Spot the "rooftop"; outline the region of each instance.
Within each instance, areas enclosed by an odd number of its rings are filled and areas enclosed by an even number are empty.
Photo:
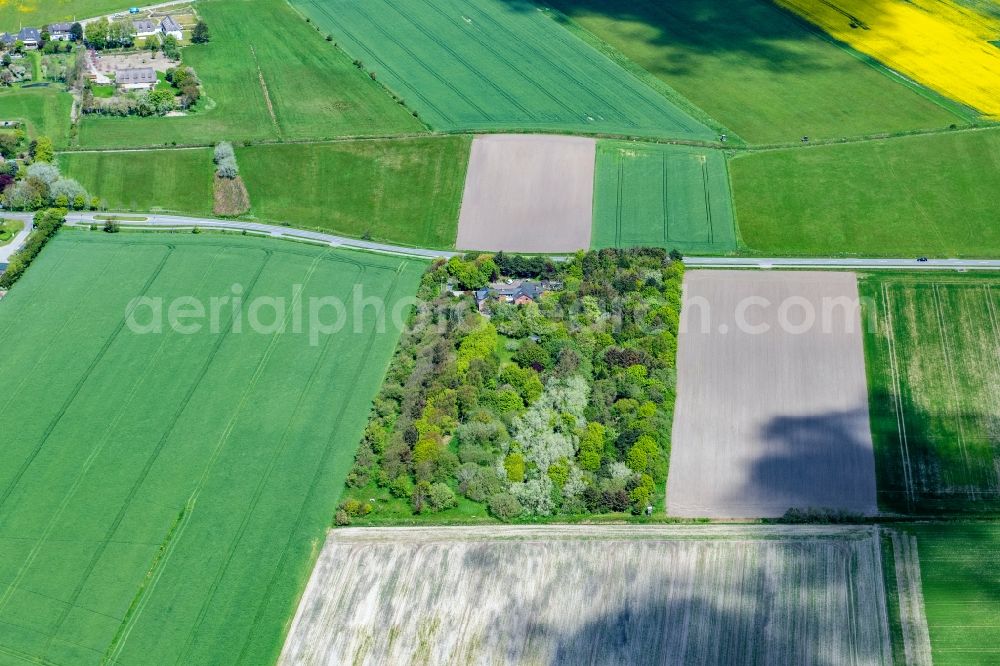
[[[156,31],[156,26],[153,21],[145,19],[133,21],[133,25],[137,33],[150,33]]]
[[[169,32],[176,31],[181,31],[181,26],[172,16],[168,15],[161,22],[161,28],[165,31]]]
[[[155,70],[151,68],[137,68],[133,69],[116,70],[116,83],[120,85],[153,84],[157,83],[157,75]]]

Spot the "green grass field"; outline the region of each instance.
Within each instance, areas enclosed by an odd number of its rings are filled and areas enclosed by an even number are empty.
[[[940,666],[970,666],[1000,663],[1000,524],[971,522],[924,524],[905,526],[905,531],[917,537],[925,606],[934,663]]]
[[[16,235],[22,231],[24,227],[24,223],[19,220],[7,220],[0,217],[0,246],[8,245],[14,239]]]
[[[212,100],[197,112],[185,117],[128,118],[88,117],[81,122],[79,144],[89,147],[153,147],[171,143],[184,144],[210,143],[218,141],[320,139],[348,135],[374,135],[421,131],[423,126],[379,87],[281,0],[213,0],[199,5],[199,11],[212,30],[212,42],[183,49],[184,62],[194,67],[203,82],[205,95]]]
[[[994,257],[1000,254],[1000,227],[997,223],[995,196],[1000,189],[1000,129],[898,138],[891,140],[756,153],[735,158],[730,163],[737,216],[743,242],[754,252],[771,256],[794,255],[833,256],[853,255],[872,256]]]
[[[250,194],[253,215],[262,220],[278,222],[356,237],[368,235],[371,239],[415,246],[449,248],[454,246],[470,145],[468,136],[341,142],[326,144],[257,146],[236,149],[242,173]]]
[[[99,196],[110,210],[154,212],[177,212],[198,215],[211,215],[213,207],[213,175],[212,150],[206,149],[131,152],[64,153],[59,156],[59,163],[63,173],[77,180],[94,196]]]
[[[880,505],[887,510],[916,513],[940,511],[997,511],[1000,504],[1000,276],[906,275],[867,276],[859,282],[869,316],[878,324],[865,332],[872,426],[876,454]]]
[[[140,234],[62,231],[0,305],[0,327],[5,345],[0,367],[7,388],[0,415],[4,438],[0,463],[0,662],[79,663],[273,663],[332,516],[371,402],[399,336],[390,320],[378,333],[376,308],[356,310],[351,299],[355,285],[363,285],[364,297],[384,298],[389,312],[398,299],[413,297],[425,263],[294,243],[220,235]],[[214,318],[176,320],[182,325],[203,322],[200,332],[171,330],[169,308],[176,298],[193,298],[211,312],[211,299],[241,292],[241,304],[224,301]],[[347,307],[341,331],[309,341],[311,301],[336,296]],[[139,333],[126,321],[153,324],[152,305],[130,306],[135,298],[162,299],[164,333]],[[305,325],[296,329],[295,285],[301,285],[299,300]],[[336,309],[326,305],[319,319],[334,328]]]
[[[294,0],[297,5],[335,38],[342,46],[412,106],[434,128],[448,130],[550,130],[713,139],[717,134],[683,112],[664,96],[563,29],[529,3],[500,0],[406,0],[398,3],[387,0]]]
[[[709,3],[693,0],[662,2],[655,0],[555,0],[550,3],[599,40],[611,46],[659,78],[751,144],[796,141],[805,135],[815,138],[845,137],[962,124],[966,120],[931,100],[937,98],[925,89],[910,88],[841,47],[767,0]]]
[[[602,141],[598,145],[595,179],[592,248],[643,246],[657,246],[684,252],[723,253],[736,251],[737,240],[725,157],[722,152],[682,147],[610,141]]]
[[[98,16],[126,9],[129,5],[119,0],[4,0],[0,5],[0,31],[16,32],[22,26],[31,26],[36,27],[58,21],[70,21]]]
[[[29,136],[34,137],[41,135],[50,136],[57,148],[66,146],[69,140],[70,118],[72,98],[68,93],[62,92],[57,87],[42,87],[29,89],[7,88],[0,88],[0,119],[26,121]]]

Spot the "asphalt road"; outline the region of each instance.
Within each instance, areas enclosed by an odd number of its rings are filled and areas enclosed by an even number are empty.
[[[895,258],[876,259],[866,258],[745,258],[723,257],[685,257],[684,262],[687,267],[694,268],[754,268],[759,269],[788,268],[835,269],[896,269],[919,270],[1000,270],[1000,260],[929,259],[922,262],[914,258],[907,259]]]
[[[315,242],[337,247],[424,258],[449,257],[460,253],[440,250],[407,247],[349,238],[320,232],[297,229],[283,226],[239,221],[152,214],[144,215],[126,215],[122,217],[145,218],[141,221],[122,220],[118,223],[123,227],[130,228],[189,229],[193,228],[243,230],[272,237]],[[67,217],[67,223],[76,226],[95,224],[103,225],[105,221],[96,217],[114,215],[109,213],[70,213]]]
[[[251,222],[156,214],[84,212],[73,212],[66,219],[72,225],[104,224],[95,216],[120,215],[126,217],[142,217],[142,221],[120,222],[123,227],[150,227],[181,230],[195,227],[243,230],[296,240],[305,240],[328,244],[332,246],[425,258],[452,257],[462,252],[400,246],[357,239],[319,232]],[[928,270],[1000,270],[1000,259],[931,259],[921,263],[914,258],[757,258],[735,257],[684,257],[685,266],[691,268],[768,269],[792,268],[869,270],[882,269]],[[30,213],[0,212],[3,217],[31,221],[34,215]]]

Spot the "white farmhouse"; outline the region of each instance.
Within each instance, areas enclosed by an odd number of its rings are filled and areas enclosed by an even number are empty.
[[[165,35],[173,36],[178,40],[183,39],[183,32],[179,23],[171,16],[167,15],[160,23],[160,31]]]
[[[154,21],[144,19],[140,20],[135,20],[132,22],[136,33],[136,38],[144,38],[152,36],[158,33],[159,31]]]

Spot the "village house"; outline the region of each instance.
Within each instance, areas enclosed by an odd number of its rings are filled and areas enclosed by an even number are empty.
[[[179,40],[183,39],[183,32],[179,23],[171,16],[167,15],[160,23],[160,31],[165,35],[172,36]]]
[[[25,49],[35,49],[39,47],[41,43],[41,34],[39,30],[35,28],[22,28],[17,35],[17,40],[23,42]]]
[[[71,31],[72,27],[72,23],[55,23],[47,26],[47,30],[50,40],[57,41],[72,41],[72,35]]]
[[[135,68],[133,69],[127,69],[117,70],[115,83],[118,88],[123,91],[146,90],[152,89],[158,82],[156,71],[151,68]]]
[[[157,34],[158,30],[154,21],[145,19],[138,20],[134,20],[133,24],[136,34],[136,38],[145,38]]]
[[[483,314],[486,310],[486,306],[490,300],[509,303],[516,305],[524,305],[528,303],[537,301],[544,292],[559,288],[555,284],[547,281],[525,280],[509,280],[491,283],[487,287],[479,290],[474,293],[478,309]]]
[[[12,34],[4,32],[6,33],[0,33],[0,44],[5,48],[12,48],[15,44],[17,40],[16,36]]]

